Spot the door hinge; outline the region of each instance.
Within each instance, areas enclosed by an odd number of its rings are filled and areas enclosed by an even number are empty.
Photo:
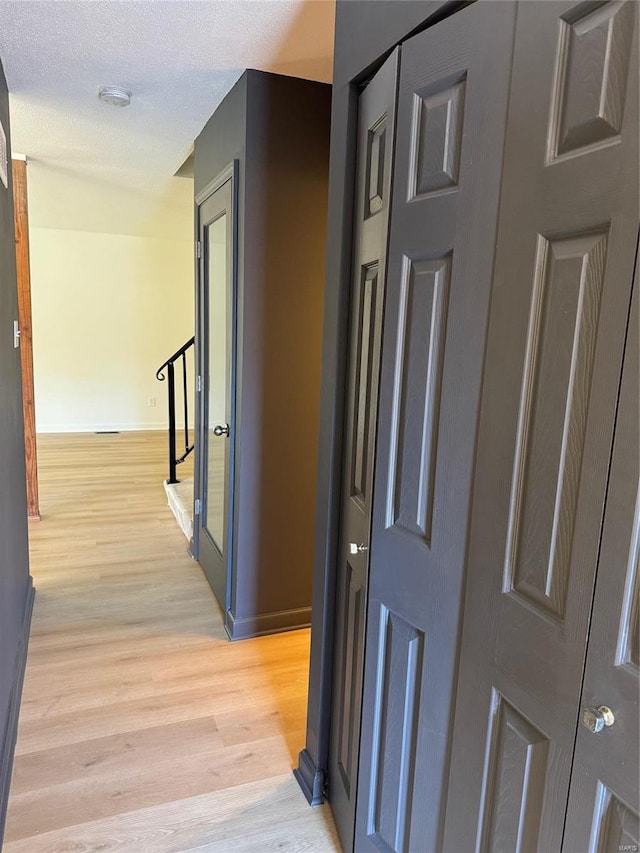
[[[19,321],[14,319],[13,324],[13,344],[14,348],[18,348],[20,344],[21,332],[19,325]]]
[[[196,499],[195,502],[195,515],[198,516],[200,515],[200,511],[201,503],[200,499]]]
[[[196,240],[195,247],[196,258],[199,259],[201,258],[201,242]]]
[[[201,392],[202,388],[202,386],[201,375],[197,375],[196,380],[196,388],[197,392]]]

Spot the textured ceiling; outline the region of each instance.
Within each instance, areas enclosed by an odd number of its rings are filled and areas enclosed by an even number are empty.
[[[246,67],[325,81],[331,80],[334,14],[334,0],[106,0],[38,0],[0,0],[0,52],[11,95],[12,147],[29,158],[73,175],[159,194],[166,192],[167,183],[188,156],[195,136]],[[121,85],[133,92],[131,105],[123,109],[104,104],[97,97],[98,86],[105,84]]]

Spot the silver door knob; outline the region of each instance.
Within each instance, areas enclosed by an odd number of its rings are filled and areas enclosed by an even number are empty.
[[[217,425],[213,428],[213,432],[215,436],[219,437],[224,436],[229,436],[229,424],[225,425]]]
[[[605,727],[609,727],[613,725],[615,721],[614,713],[606,706],[601,706],[596,709],[592,708],[584,708],[582,714],[582,723],[587,729],[593,733],[599,733]]]
[[[359,553],[363,553],[368,551],[368,546],[364,544],[349,543],[349,548],[350,554],[354,555]]]

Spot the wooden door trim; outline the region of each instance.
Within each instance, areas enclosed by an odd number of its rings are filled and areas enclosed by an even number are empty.
[[[18,312],[20,334],[20,348],[22,383],[26,475],[28,519],[33,520],[40,520],[38,485],[33,352],[28,211],[27,186],[27,161],[13,159],[12,165],[16,259],[17,275]]]

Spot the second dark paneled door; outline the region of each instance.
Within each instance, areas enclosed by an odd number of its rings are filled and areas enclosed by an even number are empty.
[[[350,315],[350,336],[340,551],[337,573],[337,605],[335,638],[329,797],[343,848],[352,848],[359,747],[366,606],[369,563],[369,547],[377,417],[378,389],[394,133],[398,54],[396,50],[362,92],[359,101],[354,247]]]

